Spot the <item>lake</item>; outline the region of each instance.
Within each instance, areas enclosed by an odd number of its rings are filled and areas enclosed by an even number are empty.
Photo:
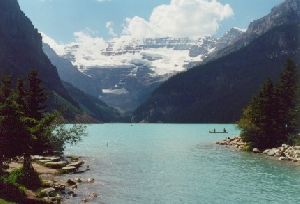
[[[83,178],[95,178],[96,182],[92,184],[83,184],[79,186],[81,196],[95,191],[99,196],[93,203],[118,204],[213,204],[281,203],[290,204],[300,203],[300,168],[292,164],[269,159],[264,156],[238,152],[226,147],[215,145],[216,141],[239,135],[239,130],[233,125],[192,125],[150,124],[100,124],[98,125],[88,125],[88,136],[79,144],[73,147],[67,147],[66,154],[72,154],[84,156],[91,169],[88,173],[79,176]],[[225,127],[230,134],[208,134],[209,130],[214,129],[221,132]],[[65,203],[79,203],[81,198],[75,198]]]

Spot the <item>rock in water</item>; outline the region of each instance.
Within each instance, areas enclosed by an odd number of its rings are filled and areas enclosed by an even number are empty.
[[[94,178],[90,178],[86,181],[89,183],[94,183],[95,181],[95,179]]]
[[[260,150],[257,148],[253,148],[253,153],[260,153]]]
[[[72,186],[76,185],[76,182],[70,179],[68,179],[66,183],[70,186]]]

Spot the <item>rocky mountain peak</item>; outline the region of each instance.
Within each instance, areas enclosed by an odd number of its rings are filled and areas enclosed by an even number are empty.
[[[271,10],[270,14],[262,18],[252,22],[249,26],[247,33],[249,35],[251,34],[260,35],[266,32],[274,27],[286,24],[293,24],[300,23],[300,0],[287,0],[275,7]]]
[[[233,27],[235,28],[232,28],[221,37],[220,42],[225,43],[226,45],[226,46],[231,44],[238,40],[242,35],[243,34],[245,33],[245,30],[239,28]]]

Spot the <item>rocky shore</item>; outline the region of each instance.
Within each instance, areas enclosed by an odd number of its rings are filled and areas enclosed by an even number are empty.
[[[42,187],[36,192],[30,191],[26,191],[27,197],[33,200],[38,201],[42,203],[60,203],[67,199],[71,199],[78,196],[78,192],[80,188],[80,185],[86,184],[87,185],[91,185],[96,181],[92,178],[86,178],[74,177],[74,174],[79,175],[89,170],[89,165],[84,166],[85,162],[80,157],[74,156],[59,157],[53,156],[46,157],[44,156],[34,155],[36,156],[32,156],[32,163],[33,167],[40,177],[42,182]],[[92,201],[99,196],[95,193],[91,192],[90,194],[82,198],[82,202],[85,203]],[[22,165],[22,158],[21,160],[10,163],[9,167],[9,171],[20,168]]]
[[[270,157],[275,158],[281,161],[283,161],[300,162],[300,146],[291,146],[286,144],[282,144],[282,146],[277,148],[268,149],[262,150],[257,149],[259,148],[253,148],[251,152],[259,154],[264,154]],[[229,146],[235,148],[239,150],[243,150],[247,149],[247,143],[243,142],[241,137],[236,137],[232,138],[228,138],[222,141],[215,143],[219,145]]]

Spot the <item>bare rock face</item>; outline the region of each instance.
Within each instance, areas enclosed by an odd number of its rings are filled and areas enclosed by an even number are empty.
[[[246,46],[258,37],[266,33],[272,29],[279,26],[284,25],[289,25],[296,24],[300,23],[300,0],[287,0],[279,5],[273,8],[269,14],[261,18],[251,22],[246,32],[241,34],[234,42],[230,44],[226,47],[217,51],[206,59],[205,62],[207,62],[222,57],[238,50]]]
[[[298,0],[287,0],[278,6],[273,8],[270,14],[266,16],[251,23],[247,31],[247,35],[254,35],[252,34],[260,35],[266,32],[272,28],[276,26],[278,26],[286,24],[293,24],[300,23],[300,1]]]

